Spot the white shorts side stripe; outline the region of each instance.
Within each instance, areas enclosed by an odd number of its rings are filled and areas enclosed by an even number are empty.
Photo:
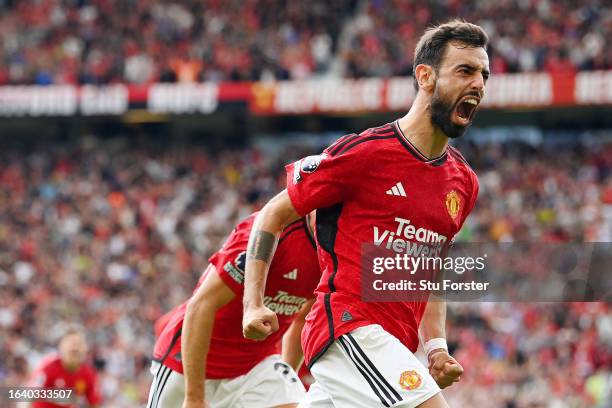
[[[398,392],[389,383],[372,362],[358,344],[357,342],[351,334],[352,333],[347,333],[346,336],[348,339],[370,367],[371,369],[378,377],[388,388],[395,396],[401,402],[402,398]]]
[[[153,408],[153,401],[154,401],[159,390],[159,384],[161,377],[161,373],[165,367],[164,366],[160,364],[154,376],[152,388],[153,390],[153,394],[150,398],[147,405],[147,408]]]
[[[380,381],[368,368],[368,367],[359,357],[357,353],[347,340],[344,337],[346,336],[342,336],[338,338],[339,343],[344,349],[355,366],[370,386],[372,390],[380,400],[385,407],[389,407],[396,402],[388,391]],[[386,398],[381,395],[381,390],[386,397]]]
[[[157,386],[153,398],[151,399],[151,403],[150,408],[157,408],[161,396],[165,385],[168,379],[172,373],[171,369],[162,365],[163,369],[159,376],[159,381],[157,382]]]

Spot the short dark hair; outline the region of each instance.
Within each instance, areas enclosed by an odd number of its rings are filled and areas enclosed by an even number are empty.
[[[446,45],[450,42],[457,42],[469,47],[481,47],[486,50],[488,42],[488,37],[484,30],[479,26],[462,20],[453,20],[427,29],[418,42],[415,50],[413,67],[414,85],[417,92],[419,88],[416,76],[416,67],[421,64],[429,65],[437,71],[441,63],[446,50]]]

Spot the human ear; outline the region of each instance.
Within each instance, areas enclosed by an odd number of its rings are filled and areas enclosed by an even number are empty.
[[[432,91],[435,86],[435,82],[436,78],[434,69],[430,66],[425,64],[419,64],[415,69],[415,77],[419,86],[419,89],[423,89],[427,91]]]

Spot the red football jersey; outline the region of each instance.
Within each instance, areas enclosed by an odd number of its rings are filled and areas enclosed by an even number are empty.
[[[313,292],[319,281],[321,275],[316,252],[316,247],[306,221],[301,219],[287,226],[281,235],[276,252],[270,266],[264,297],[265,305],[278,315],[279,330],[263,342],[244,339],[242,331],[242,306],[244,271],[247,245],[255,214],[253,214],[236,227],[220,250],[209,259],[222,280],[236,293],[236,297],[217,312],[207,360],[206,377],[210,379],[234,378],[246,373],[266,357],[280,352],[280,340],[293,320],[293,315],[299,311],[303,304],[314,297]],[[187,304],[186,302],[173,310],[155,345],[154,358],[173,370],[182,373],[181,352],[181,331]],[[203,282],[206,273],[199,280],[198,286]]]
[[[368,324],[379,324],[414,352],[418,346],[418,329],[426,302],[364,302],[361,297],[361,248],[363,243],[378,244],[401,240],[397,247],[428,246],[435,245],[441,247],[449,244],[474,206],[478,191],[477,177],[457,150],[451,146],[438,158],[428,159],[413,146],[394,123],[342,137],[320,155],[307,157],[287,166],[287,188],[291,201],[299,214],[305,214],[318,208],[316,233],[319,261],[323,274],[316,291],[316,302],[307,318],[302,337],[306,363],[310,366],[341,335]]]
[[[73,389],[72,397],[77,401],[84,396],[91,405],[99,404],[101,400],[97,390],[97,378],[95,370],[90,364],[83,364],[74,372],[65,369],[58,354],[55,353],[43,359],[34,373],[30,385],[38,387],[62,389]],[[71,407],[74,405],[56,404],[48,402],[39,401],[31,403],[33,408],[62,408]]]

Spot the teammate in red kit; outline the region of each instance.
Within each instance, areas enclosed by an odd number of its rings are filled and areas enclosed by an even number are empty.
[[[163,317],[166,322],[163,327],[156,324],[156,329],[161,331],[155,346],[152,370],[154,378],[149,397],[148,408],[191,408],[208,406],[212,408],[255,407],[294,408],[306,393],[295,372],[302,360],[300,338],[305,316],[313,302],[313,292],[321,276],[308,214],[288,225],[282,233],[277,252],[271,265],[267,284],[262,292],[267,306],[278,314],[277,331],[266,342],[254,342],[243,337],[241,328],[244,269],[248,239],[255,215],[252,215],[236,227],[221,249],[210,258],[210,264],[200,279],[191,299]],[[279,356],[281,337],[283,356]]]
[[[376,244],[385,232],[395,235],[393,249],[429,247],[447,248],[474,206],[478,192],[477,177],[457,150],[448,145],[448,139],[460,137],[469,125],[483,96],[488,75],[487,36],[479,26],[460,21],[453,21],[427,30],[419,41],[415,53],[414,72],[417,94],[409,113],[395,122],[342,137],[318,156],[311,156],[287,166],[287,189],[271,200],[258,215],[249,240],[245,279],[243,331],[246,338],[262,339],[274,332],[277,316],[264,304],[261,292],[275,245],[283,226],[317,208],[316,234],[319,258],[323,274],[315,293],[316,301],[306,319],[302,340],[306,362],[315,379],[300,407],[370,408],[375,407],[449,407],[439,390],[459,380],[463,369],[448,353],[445,338],[446,303],[439,302],[364,302],[361,297],[361,244]],[[419,343],[419,333],[428,356],[429,370],[413,355]]]
[[[30,385],[36,387],[63,389],[72,389],[71,398],[76,401],[85,398],[88,402],[90,407],[95,407],[100,403],[101,399],[97,391],[97,378],[95,370],[91,365],[85,362],[87,353],[87,345],[84,333],[76,326],[71,326],[66,331],[59,343],[59,353],[50,355],[43,359],[38,368],[34,371]],[[75,406],[62,403],[55,403],[44,401],[37,401],[32,403],[31,408],[63,408]]]

